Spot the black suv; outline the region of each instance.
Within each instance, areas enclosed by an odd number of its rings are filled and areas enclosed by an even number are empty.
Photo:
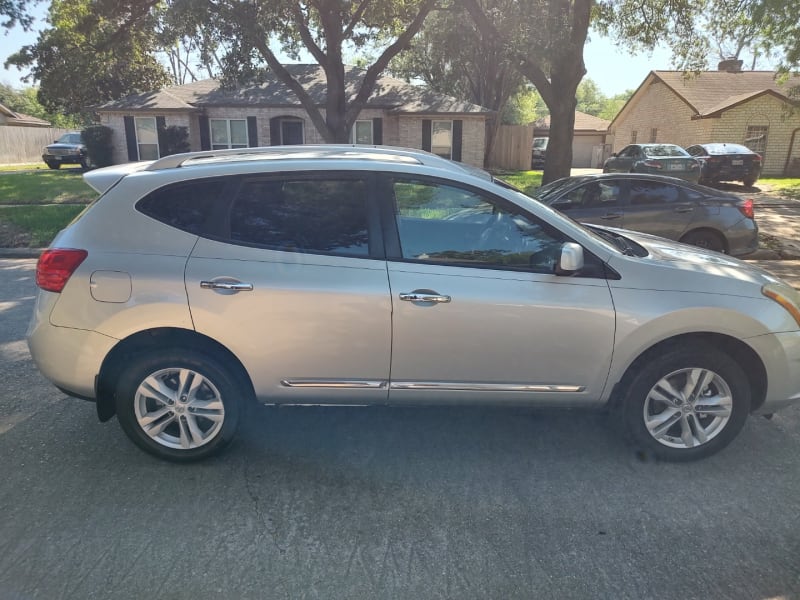
[[[62,164],[78,164],[84,169],[89,169],[91,165],[87,149],[82,140],[81,132],[69,132],[64,134],[52,144],[47,146],[43,151],[42,158],[50,169],[59,169]]]

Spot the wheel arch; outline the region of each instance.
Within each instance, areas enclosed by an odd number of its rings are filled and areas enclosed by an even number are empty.
[[[662,340],[651,346],[638,355],[625,370],[619,380],[615,384],[611,393],[610,402],[612,406],[617,406],[624,400],[627,388],[636,370],[659,354],[663,353],[672,348],[694,343],[703,343],[718,348],[732,358],[741,368],[747,377],[751,393],[751,412],[756,410],[765,402],[767,390],[767,380],[766,367],[756,351],[743,341],[725,334],[709,332],[699,332],[681,334]]]
[[[200,333],[188,329],[162,327],[141,331],[131,335],[117,343],[103,360],[96,382],[96,401],[98,418],[104,423],[116,414],[115,401],[116,383],[127,361],[132,357],[152,349],[175,348],[188,348],[209,354],[225,363],[231,369],[233,377],[242,382],[248,400],[255,400],[255,394],[252,380],[239,359],[227,348],[218,342]]]
[[[724,234],[719,230],[707,225],[703,225],[699,226],[696,226],[684,232],[681,236],[679,240],[682,243],[688,243],[683,240],[694,234],[701,233],[710,233],[720,240],[724,249],[724,253],[728,254],[730,249],[728,240]]]

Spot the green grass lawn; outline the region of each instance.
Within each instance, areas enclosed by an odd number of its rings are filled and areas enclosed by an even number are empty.
[[[773,190],[778,192],[785,197],[800,200],[800,178],[761,178],[756,185],[762,184],[767,185]]]
[[[516,187],[527,194],[531,193],[537,188],[541,186],[543,172],[538,170],[536,171],[501,171],[493,173],[496,177],[503,180]]]
[[[82,174],[79,170],[66,170],[40,170],[21,173],[0,173],[0,205],[25,204],[55,204],[72,203],[87,204],[96,198],[97,194],[83,181]]]
[[[82,205],[49,205],[45,206],[28,206],[0,207],[0,225],[4,225],[3,229],[11,231],[16,239],[22,238],[28,247],[43,247],[49,245],[54,236],[78,215],[86,207]]]

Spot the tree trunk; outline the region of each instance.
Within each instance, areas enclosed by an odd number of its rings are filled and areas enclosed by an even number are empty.
[[[550,120],[549,139],[547,147],[542,185],[570,175],[573,154],[572,147],[576,105],[577,107],[576,91],[582,77],[568,77],[563,79],[553,74],[550,84],[551,94],[559,100],[547,104],[550,111]]]

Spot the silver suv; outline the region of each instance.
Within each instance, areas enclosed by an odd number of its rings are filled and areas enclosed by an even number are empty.
[[[103,195],[58,236],[37,267],[38,298],[28,337],[33,357],[46,377],[67,394],[94,400],[102,422],[116,414],[127,435],[142,449],[168,460],[195,460],[221,450],[232,438],[249,404],[468,404],[610,407],[641,452],[670,461],[707,457],[732,441],[750,413],[768,414],[800,397],[800,297],[791,287],[768,273],[726,256],[647,235],[578,224],[484,173],[423,152],[383,147],[301,146],[194,153],[96,170],[84,178]]]

